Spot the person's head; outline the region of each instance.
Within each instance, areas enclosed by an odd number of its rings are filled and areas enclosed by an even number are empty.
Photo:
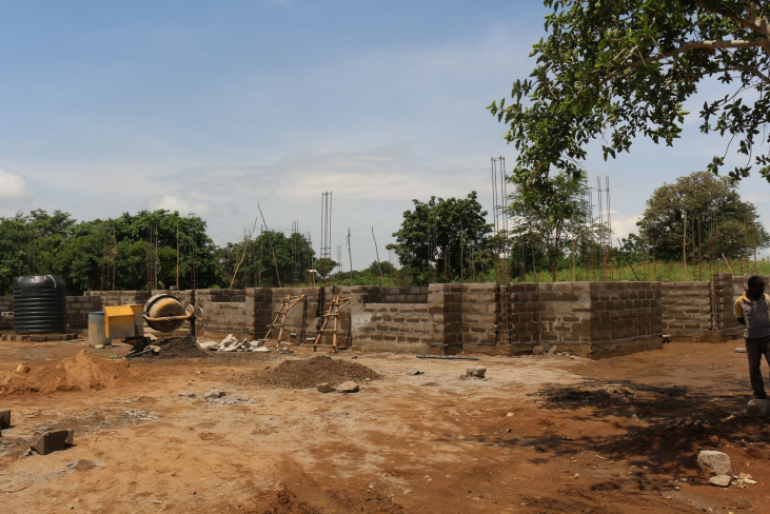
[[[748,279],[748,286],[747,295],[750,299],[755,300],[760,299],[765,289],[765,283],[762,277],[754,275]]]

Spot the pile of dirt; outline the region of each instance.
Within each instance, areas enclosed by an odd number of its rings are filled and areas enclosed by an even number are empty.
[[[121,379],[132,375],[132,371],[127,365],[126,361],[97,358],[84,350],[72,357],[66,358],[56,363],[35,367],[27,374],[20,374],[15,372],[5,373],[0,373],[0,396],[15,394],[38,393],[51,393],[57,391],[77,391],[98,390],[114,386]]]
[[[319,356],[309,359],[284,361],[277,367],[258,372],[252,379],[256,383],[267,386],[297,389],[314,388],[320,383],[328,383],[334,386],[350,380],[359,382],[368,379],[373,380],[379,378],[378,374],[371,369],[361,364],[334,359],[328,356]]]
[[[152,352],[143,353],[140,357],[149,359],[158,358],[162,359],[185,358],[204,358],[209,357],[209,353],[201,349],[189,339],[185,337],[172,337],[168,338],[161,338],[151,344],[158,346],[162,349],[157,355]]]

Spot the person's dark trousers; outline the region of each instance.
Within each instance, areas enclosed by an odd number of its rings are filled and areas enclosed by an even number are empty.
[[[763,355],[770,366],[770,336],[755,338],[745,338],[748,358],[750,377],[750,381],[753,391],[755,397],[760,398],[766,398],[766,393],[760,367],[761,367],[761,360]]]

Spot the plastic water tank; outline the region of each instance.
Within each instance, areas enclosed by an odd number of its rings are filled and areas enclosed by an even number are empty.
[[[66,286],[63,278],[48,275],[40,276],[23,276],[16,279],[13,286],[14,304],[14,326],[16,334],[35,334],[62,333],[66,332]]]

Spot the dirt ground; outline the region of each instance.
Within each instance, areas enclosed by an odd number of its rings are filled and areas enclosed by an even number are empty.
[[[313,388],[294,388],[292,380],[277,379],[280,364],[297,372],[297,361],[312,358],[310,349],[299,348],[296,355],[233,354],[194,358],[121,360],[108,357],[126,353],[127,347],[94,351],[83,341],[60,343],[0,343],[0,409],[12,408],[12,428],[3,430],[0,442],[0,505],[3,512],[94,512],[117,513],[173,512],[262,513],[623,513],[770,512],[770,429],[765,421],[744,415],[749,391],[745,354],[733,353],[739,341],[726,344],[667,344],[663,350],[597,361],[564,356],[480,357],[479,362],[418,359],[410,355],[339,353],[334,369],[359,376],[360,392],[320,394]],[[711,487],[695,463],[700,449],[718,449],[730,455],[734,473],[749,473],[758,483],[744,489]],[[54,428],[75,428],[75,446],[46,456],[23,454],[38,434]],[[486,366],[487,379],[462,378],[466,366]],[[216,387],[228,393],[221,399],[205,401],[202,394]],[[23,377],[13,371],[21,361],[33,369]],[[304,363],[328,380],[317,363]]]

